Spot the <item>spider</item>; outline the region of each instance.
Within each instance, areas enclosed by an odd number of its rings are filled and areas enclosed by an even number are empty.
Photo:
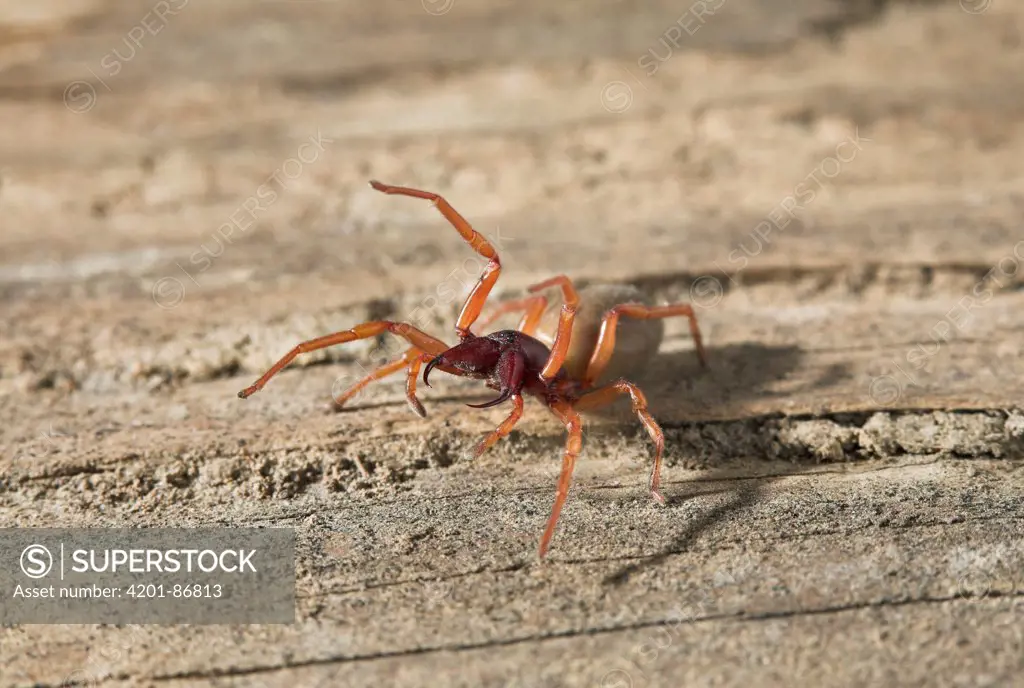
[[[539,545],[539,558],[545,558],[567,495],[574,467],[582,447],[581,412],[608,405],[621,395],[629,395],[633,410],[655,445],[654,461],[649,483],[650,494],[659,504],[665,501],[659,490],[664,434],[649,412],[646,398],[638,387],[623,376],[598,386],[610,373],[630,369],[654,356],[663,336],[662,318],[686,315],[700,364],[706,367],[706,358],[696,317],[690,304],[651,306],[637,288],[596,284],[577,291],[569,278],[562,274],[528,287],[529,297],[501,303],[479,327],[480,331],[502,314],[524,312],[517,330],[500,330],[481,336],[472,331],[502,270],[496,249],[441,196],[427,191],[370,181],[370,186],[381,193],[429,200],[479,255],[488,260],[481,277],[472,289],[454,326],[460,342],[453,347],[407,323],[385,320],[371,321],[297,345],[238,396],[245,399],[259,390],[299,354],[389,332],[407,340],[411,346],[401,356],[368,374],[336,400],[339,406],[374,381],[407,368],[406,398],[413,411],[422,418],[427,414],[416,396],[417,377],[424,363],[422,382],[429,387],[429,375],[435,368],[449,374],[482,380],[499,394],[489,402],[467,406],[486,409],[509,401],[513,405],[506,419],[480,442],[473,455],[477,457],[509,433],[524,414],[524,393],[539,399],[563,424],[568,434],[554,504]],[[549,298],[540,292],[560,288],[563,303],[558,311],[549,308]],[[615,357],[617,329],[628,349]],[[634,319],[619,324],[620,317]]]

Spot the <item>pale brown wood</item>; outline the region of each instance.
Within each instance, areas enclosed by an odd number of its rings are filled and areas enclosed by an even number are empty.
[[[158,23],[153,3],[98,0],[26,3],[0,1],[0,510],[5,526],[294,525],[302,542],[297,624],[281,627],[17,627],[0,629],[4,685],[290,686],[943,685],[1012,685],[1024,669],[1019,613],[1024,557],[1021,394],[1024,106],[1020,3],[787,3],[729,0],[697,26],[679,3],[403,2],[190,2]],[[662,350],[636,379],[665,434],[664,507],[650,500],[651,442],[624,400],[608,415],[587,416],[573,481],[544,565],[534,559],[557,486],[566,430],[531,400],[513,429],[478,459],[472,450],[512,409],[468,410],[463,404],[489,398],[479,384],[438,375],[417,392],[428,417],[410,412],[401,374],[371,385],[338,414],[330,396],[409,346],[395,337],[369,339],[304,354],[247,402],[234,395],[297,343],[375,320],[406,321],[451,344],[459,309],[486,265],[428,204],[383,197],[365,185],[371,177],[441,193],[502,257],[502,275],[490,300],[523,298],[527,286],[564,272],[579,287],[611,280],[636,285],[655,304],[692,303],[707,347],[709,369],[700,369],[685,318],[668,320]]]

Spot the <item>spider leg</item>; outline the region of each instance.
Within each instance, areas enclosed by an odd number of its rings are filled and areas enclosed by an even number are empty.
[[[372,337],[389,332],[404,338],[421,351],[436,356],[448,349],[447,344],[406,323],[382,320],[363,323],[349,330],[335,333],[301,343],[286,354],[252,385],[238,393],[239,398],[245,398],[262,389],[269,380],[300,354],[360,339]]]
[[[344,405],[372,382],[382,379],[404,368],[408,367],[408,375],[406,387],[406,398],[413,412],[422,418],[427,415],[421,403],[415,395],[416,387],[416,380],[424,354],[417,347],[412,347],[399,357],[392,361],[383,365],[372,371],[362,379],[350,387],[334,400],[336,410],[340,410]]]
[[[372,188],[386,194],[401,195],[430,200],[477,253],[489,261],[477,283],[467,298],[456,324],[456,331],[461,340],[471,336],[470,329],[479,316],[490,292],[499,277],[501,266],[497,251],[483,235],[473,229],[471,225],[441,196],[435,193],[406,187],[387,185],[375,180],[369,182]]]
[[[486,436],[480,443],[475,450],[473,454],[474,458],[478,457],[482,454],[499,440],[509,434],[517,422],[521,419],[524,409],[524,402],[523,397],[519,394],[514,394],[510,397],[513,403],[513,409],[505,420],[493,431]]]
[[[500,303],[492,313],[479,324],[481,329],[485,328],[503,314],[521,310],[525,311],[524,315],[519,324],[517,330],[530,336],[534,335],[550,299],[542,294],[536,294],[532,296]],[[527,291],[536,292],[555,285],[561,287],[565,301],[578,304],[578,298],[570,279],[564,275],[559,275],[529,287]]]
[[[549,383],[555,378],[564,363],[568,350],[575,316],[579,301],[578,295],[570,279],[564,275],[559,275],[529,287],[529,291],[536,292],[554,286],[559,286],[562,290],[564,303],[562,307],[556,332],[549,357],[539,376],[542,382]]]
[[[635,384],[625,379],[620,379],[606,385],[586,392],[575,401],[574,408],[579,411],[589,410],[612,403],[620,395],[629,393],[632,403],[632,408],[647,431],[655,445],[655,457],[649,484],[652,497],[663,504],[665,500],[659,491],[661,466],[665,440],[661,428],[649,413],[645,396]]]
[[[485,318],[478,322],[478,329],[483,332],[496,320],[504,314],[523,310],[525,312],[516,329],[525,334],[533,336],[548,302],[547,296],[536,295],[519,299],[502,302]]]
[[[600,376],[609,362],[614,351],[617,324],[621,315],[639,319],[657,319],[683,315],[689,319],[690,330],[701,365],[706,367],[707,363],[701,335],[693,309],[690,305],[680,304],[653,307],[633,303],[617,305],[608,310],[603,317],[600,332],[584,378],[585,385],[592,385]]]
[[[380,366],[372,371],[357,382],[349,387],[341,394],[334,398],[335,408],[339,410],[350,400],[371,383],[388,376],[406,367],[408,364],[404,354],[396,359]]]
[[[417,357],[410,361],[407,374],[406,391],[406,396],[408,404],[416,414],[422,418],[426,418],[426,412],[422,404],[416,396],[416,391],[417,379],[421,365],[431,357],[421,352]]]
[[[554,401],[549,407],[563,423],[568,433],[567,441],[555,499],[551,513],[539,547],[539,557],[544,559],[560,515],[561,510],[567,497],[575,464],[582,447],[582,423],[579,415],[570,404],[564,401]]]

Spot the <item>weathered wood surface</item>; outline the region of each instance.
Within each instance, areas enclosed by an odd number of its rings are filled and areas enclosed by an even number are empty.
[[[299,529],[298,623],[285,627],[14,627],[0,630],[3,685],[266,685],[477,685],[517,686],[838,685],[1024,685],[1024,547],[1021,382],[1024,183],[1024,8],[1004,0],[920,4],[728,0],[703,16],[671,3],[409,2],[3,2],[0,8],[0,506],[3,525],[290,525]],[[557,476],[562,430],[535,404],[511,437],[474,462],[464,452],[506,412],[465,410],[479,388],[438,376],[424,421],[409,414],[398,378],[367,392],[343,415],[324,408],[331,395],[383,353],[371,342],[310,354],[245,403],[234,395],[295,342],[375,317],[414,318],[444,337],[480,263],[427,204],[373,193],[368,178],[438,190],[500,246],[505,267],[496,295],[505,297],[552,273],[636,284],[656,298],[696,303],[713,365],[701,372],[682,322],[670,322],[666,344],[642,381],[668,437],[664,509],[645,494],[649,446],[626,412],[588,424],[583,460],[548,563],[533,560]]]

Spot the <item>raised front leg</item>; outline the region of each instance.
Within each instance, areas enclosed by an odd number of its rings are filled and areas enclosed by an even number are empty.
[[[471,335],[470,329],[479,316],[489,294],[500,274],[501,266],[497,252],[487,239],[473,228],[443,197],[435,193],[412,188],[388,185],[375,180],[370,182],[372,188],[386,194],[401,195],[430,200],[477,253],[489,261],[486,266],[483,273],[464,304],[456,325],[456,331],[461,340]]]

